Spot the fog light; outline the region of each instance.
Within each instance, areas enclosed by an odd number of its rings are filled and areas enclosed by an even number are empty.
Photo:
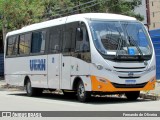
[[[102,87],[99,85],[98,88],[99,89]]]

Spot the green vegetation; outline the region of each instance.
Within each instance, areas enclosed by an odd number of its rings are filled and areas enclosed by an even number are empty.
[[[134,13],[133,9],[139,5],[141,0],[131,0],[131,2],[127,2],[126,0],[0,0],[0,17],[1,15],[0,24],[0,30],[2,29],[7,32],[12,30],[19,29],[24,26],[35,23],[43,21],[50,19],[54,19],[55,18],[72,14],[80,13],[93,12],[107,12],[121,14],[132,16],[133,16],[140,20],[143,20],[143,17]]]
[[[35,22],[39,22],[40,21],[38,17],[43,15],[43,5],[41,3],[36,0],[0,0],[0,11],[2,18],[1,22],[2,22],[4,26],[3,27],[7,28],[9,30],[13,30],[21,28],[21,27]]]

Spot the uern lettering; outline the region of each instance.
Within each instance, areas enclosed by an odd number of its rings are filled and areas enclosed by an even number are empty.
[[[30,60],[30,70],[33,71],[45,71],[46,67],[45,68],[46,62],[46,60],[44,59],[32,59],[34,60]]]

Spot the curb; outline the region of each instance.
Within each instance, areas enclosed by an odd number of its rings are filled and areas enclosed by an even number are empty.
[[[24,89],[24,87],[16,86],[7,84],[5,81],[6,80],[0,80],[0,91],[6,91],[4,90],[15,91],[23,91]]]

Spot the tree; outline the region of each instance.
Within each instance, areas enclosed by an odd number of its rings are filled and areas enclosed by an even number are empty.
[[[5,25],[5,28],[6,26],[8,30],[11,30],[18,29],[26,25],[28,25],[32,23],[38,22],[40,21],[39,17],[42,16],[43,12],[43,7],[42,3],[36,0],[0,0],[0,8],[1,8],[0,12],[3,17],[1,21],[2,21],[3,25]]]
[[[145,18],[139,14],[136,14],[133,10],[141,4],[141,0],[72,0],[70,1],[74,1],[75,6],[80,5],[78,8],[80,13],[93,12],[104,12],[120,14],[126,15],[130,16],[135,17],[139,20],[141,21]],[[85,4],[83,3],[89,3],[87,4],[83,5]]]
[[[74,5],[72,1],[73,0],[47,0],[43,1],[44,8],[45,6],[43,18],[46,19],[53,19],[57,17],[61,17],[69,14],[71,11],[70,11],[73,6],[74,8]]]
[[[140,5],[141,4],[141,0],[129,0],[131,1],[127,0],[104,0],[106,1],[102,0],[101,1],[101,7],[100,7],[102,11],[106,10],[106,12],[120,14],[126,15],[130,16],[135,17],[139,20],[141,21],[144,20],[144,17],[139,14],[136,14],[134,11],[134,9]],[[106,7],[103,7],[104,6]]]
[[[121,14],[132,16],[138,18],[139,20],[143,20],[143,18],[141,15],[137,14],[134,13],[134,8],[141,4],[141,0],[132,0],[129,2],[125,0],[0,0],[0,16],[1,14],[2,18],[0,21],[0,28],[6,29],[8,31],[22,28],[24,26],[34,23],[51,19],[62,16],[64,16],[77,13],[96,12],[107,12]]]
[[[8,31],[19,29],[27,25],[34,23],[39,22],[41,21],[40,17],[43,15],[44,7],[42,3],[36,0],[0,0],[0,13],[2,17],[2,19],[0,21],[0,28],[2,28],[3,32],[3,36],[4,40],[6,38],[4,37]]]

